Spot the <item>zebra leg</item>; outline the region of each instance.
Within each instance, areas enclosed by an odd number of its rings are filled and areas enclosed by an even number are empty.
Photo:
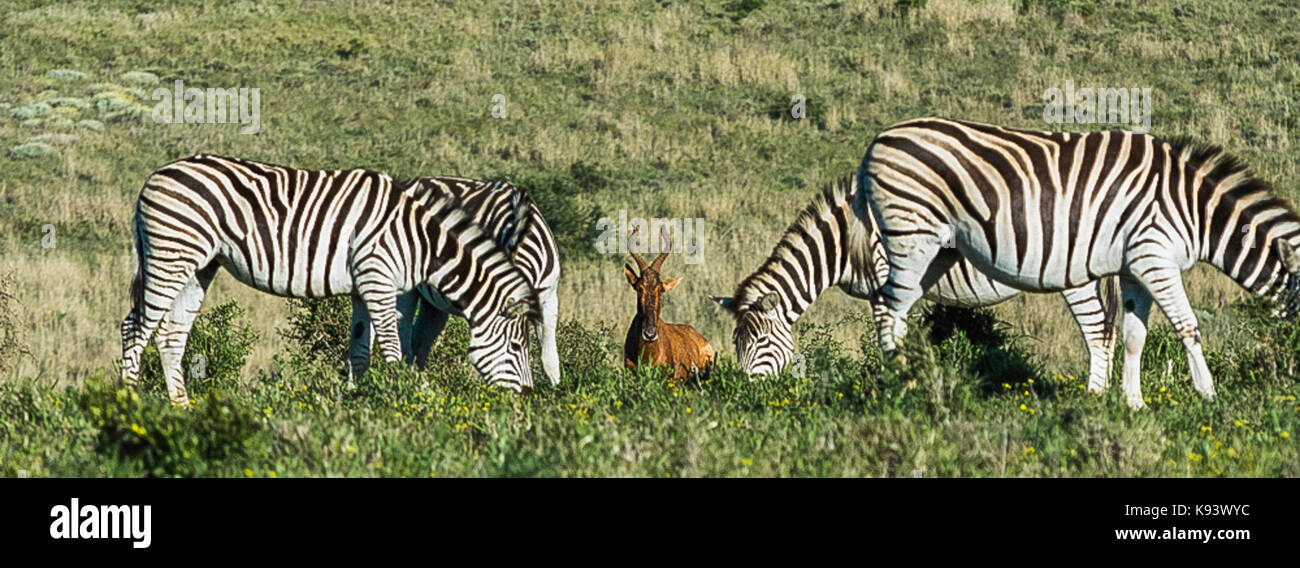
[[[159,328],[156,341],[160,356],[169,398],[173,404],[184,407],[190,405],[187,393],[182,362],[189,334],[200,307],[218,266],[214,264],[197,272],[185,285],[175,300],[169,313],[164,317]]]
[[[398,331],[398,323],[399,315],[396,305],[397,293],[390,286],[370,285],[362,288],[358,294],[363,302],[370,317],[376,341],[379,345],[379,349],[385,360],[390,363],[402,360],[402,353],[400,335]]]
[[[420,310],[415,321],[412,336],[412,358],[419,369],[424,369],[432,346],[440,335],[449,319],[448,313],[438,309],[429,303],[421,301]]]
[[[154,331],[171,310],[178,297],[197,272],[195,263],[184,261],[161,262],[155,261],[140,267],[139,294],[133,294],[133,307],[122,323],[123,345],[122,379],[126,387],[133,388],[137,385],[142,353]]]
[[[1141,358],[1147,334],[1147,322],[1153,298],[1138,282],[1125,278],[1120,281],[1123,305],[1123,324],[1124,356],[1122,373],[1123,377],[1122,382],[1126,400],[1131,408],[1139,409],[1145,406],[1140,388]]]
[[[540,293],[540,299],[542,314],[536,330],[540,344],[540,349],[544,371],[554,386],[559,384],[561,371],[557,345],[558,296],[556,286],[552,285]]]
[[[353,307],[352,320],[350,327],[350,343],[348,352],[349,366],[349,374],[348,383],[350,388],[354,388],[356,381],[364,377],[368,372],[370,358],[372,330],[371,321],[367,307],[360,297],[354,294],[352,298]]]
[[[144,333],[144,306],[133,306],[121,324],[121,330],[123,349],[122,374],[122,383],[129,388],[134,388],[138,384],[139,362],[139,355],[147,341],[148,335]]]
[[[400,344],[405,361],[409,364],[414,362],[412,346],[413,337],[419,330],[415,328],[416,320],[416,306],[421,303],[418,292],[412,291],[396,297],[396,306],[399,316],[398,329]]]
[[[1106,311],[1099,296],[1099,280],[1076,288],[1065,289],[1062,293],[1083,335],[1090,357],[1090,365],[1088,385],[1089,391],[1096,393],[1104,392],[1108,386],[1113,359],[1114,335],[1113,330],[1114,322]]]
[[[1204,357],[1199,326],[1181,281],[1181,271],[1176,268],[1161,267],[1142,272],[1142,283],[1155,299],[1156,303],[1165,314],[1182,340],[1191,371],[1194,388],[1207,399],[1213,399],[1216,393],[1210,373]]]
[[[910,309],[924,294],[923,281],[927,280],[927,274],[943,273],[940,269],[947,270],[959,256],[946,254],[946,267],[932,266],[942,249],[943,236],[923,233],[914,233],[891,238],[886,244],[890,263],[889,278],[881,289],[879,297],[874,307],[874,317],[877,328],[879,344],[883,354],[896,354],[897,345],[906,334],[906,318]]]

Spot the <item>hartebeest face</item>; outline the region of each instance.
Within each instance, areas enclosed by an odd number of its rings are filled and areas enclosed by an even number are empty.
[[[627,280],[637,294],[637,308],[641,323],[640,339],[647,343],[656,341],[659,336],[659,325],[663,294],[680,284],[680,278],[661,280],[659,270],[669,253],[666,249],[651,263],[647,263],[635,251],[633,245],[637,231],[635,229],[629,239],[629,249],[638,266],[639,274],[635,271],[630,263],[625,265],[624,269]]]

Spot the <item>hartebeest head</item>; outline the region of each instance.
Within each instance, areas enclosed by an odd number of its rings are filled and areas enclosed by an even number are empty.
[[[680,283],[680,278],[661,280],[659,271],[671,248],[672,241],[666,227],[663,232],[663,237],[667,244],[659,256],[651,263],[647,263],[635,250],[635,238],[639,227],[629,235],[628,249],[638,266],[639,276],[629,263],[624,266],[626,278],[638,295],[638,315],[642,322],[640,337],[643,342],[652,342],[659,338],[660,309],[662,304],[662,295]]]

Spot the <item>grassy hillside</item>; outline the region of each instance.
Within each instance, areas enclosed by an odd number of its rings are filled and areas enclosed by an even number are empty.
[[[1008,1],[942,2],[512,2],[414,6],[370,0],[339,3],[233,2],[7,2],[0,29],[0,269],[12,274],[12,319],[22,353],[3,362],[0,470],[64,474],[244,474],[276,470],[282,474],[843,475],[1165,475],[1198,474],[1296,475],[1294,375],[1289,367],[1258,381],[1241,367],[1279,330],[1242,315],[1240,288],[1211,269],[1197,268],[1186,278],[1211,353],[1223,363],[1219,401],[1205,406],[1191,395],[1185,368],[1148,365],[1147,394],[1181,402],[1132,415],[1113,394],[1094,401],[1071,387],[1087,369],[1082,343],[1059,296],[1024,296],[992,310],[1011,326],[999,344],[1029,360],[1010,371],[948,354],[940,340],[931,367],[885,370],[859,339],[870,331],[865,304],[832,290],[806,314],[800,348],[817,354],[807,378],[750,383],[725,368],[708,386],[672,389],[651,378],[622,373],[614,350],[583,354],[562,386],[523,400],[481,389],[449,350],[444,367],[424,374],[393,368],[365,392],[345,396],[326,362],[306,361],[281,333],[291,314],[288,303],[219,276],[204,306],[237,301],[252,341],[227,382],[199,386],[200,395],[230,411],[184,414],[145,394],[138,407],[93,379],[115,377],[132,260],[129,224],[136,194],[149,173],[171,160],[204,151],[310,168],[369,167],[404,177],[438,174],[511,178],[539,199],[564,248],[560,315],[585,342],[620,341],[636,309],[617,255],[596,252],[599,217],[701,217],[706,221],[702,264],[669,259],[664,276],[685,278],[665,299],[665,319],[694,324],[729,360],[731,323],[706,297],[727,293],[764,258],[786,226],[821,186],[853,172],[872,137],[891,123],[929,114],[1039,129],[1064,129],[1042,120],[1043,92],[1071,80],[1079,86],[1152,88],[1152,133],[1161,136],[1187,135],[1228,148],[1293,199],[1300,190],[1290,133],[1300,107],[1300,9],[1279,3],[1247,6],[1222,0],[1166,2]],[[153,83],[260,89],[261,132],[245,136],[232,124],[157,124],[147,118]],[[195,442],[188,467],[128,459],[167,445],[159,432],[190,437],[233,415],[234,441]],[[807,97],[808,118],[795,121],[788,113],[793,95]],[[923,375],[915,389],[890,376]],[[493,117],[498,94],[505,98],[505,118]],[[49,104],[38,117],[16,109]],[[1274,361],[1290,356],[1285,337]],[[1064,125],[1075,132],[1105,125]]]

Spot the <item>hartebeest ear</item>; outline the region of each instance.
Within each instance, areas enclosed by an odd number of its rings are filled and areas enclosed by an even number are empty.
[[[630,264],[625,264],[624,269],[625,275],[629,283],[630,284],[635,285],[637,281],[637,277]]]
[[[671,290],[679,284],[682,278],[674,278],[662,282],[663,292],[667,292]]]
[[[779,302],[778,296],[773,292],[768,292],[755,304],[759,311],[766,312],[772,312],[777,306]]]
[[[1288,273],[1293,273],[1300,272],[1300,254],[1289,242],[1284,239],[1279,238],[1274,241],[1277,254],[1278,254],[1284,267]]]
[[[730,312],[734,312],[734,298],[730,297],[725,297],[711,296],[711,299],[720,305],[721,307]]]

